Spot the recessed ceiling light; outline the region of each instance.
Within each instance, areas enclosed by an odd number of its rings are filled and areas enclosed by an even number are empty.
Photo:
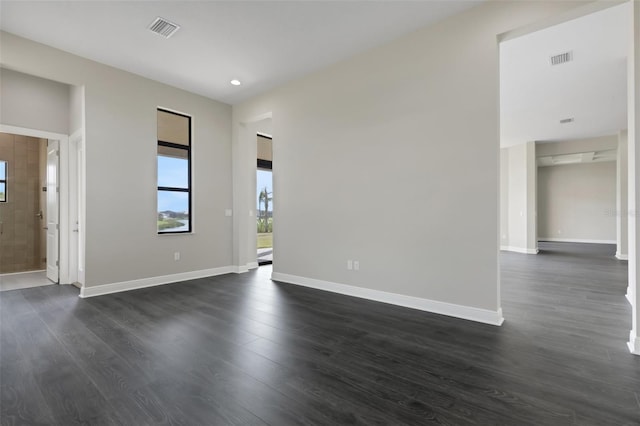
[[[576,120],[573,118],[564,118],[566,119],[561,119],[560,122],[561,124],[565,124],[574,122]]]
[[[234,79],[230,81],[231,84],[235,86],[237,86],[241,85],[241,82],[239,80],[235,79]]]

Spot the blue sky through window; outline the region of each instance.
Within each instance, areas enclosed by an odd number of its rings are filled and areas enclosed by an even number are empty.
[[[181,188],[188,189],[188,160],[183,158],[167,157],[158,155],[158,186]]]
[[[2,180],[6,179],[6,162],[0,160],[0,180]]]
[[[158,155],[157,159],[158,163],[158,186],[188,189],[188,160],[184,158],[178,158]],[[158,191],[158,212],[162,212],[168,210],[176,212],[184,212],[188,211],[188,193],[183,192],[163,191]]]
[[[256,208],[264,208],[264,204],[260,207],[259,198],[259,194],[266,186],[269,193],[271,193],[270,198],[273,194],[272,172],[268,170],[262,170],[258,169],[257,172],[256,189],[257,187],[256,200]],[[270,201],[269,206],[269,211],[272,211],[273,201]]]

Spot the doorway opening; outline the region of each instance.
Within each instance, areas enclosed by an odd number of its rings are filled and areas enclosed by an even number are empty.
[[[594,10],[586,7],[561,23],[537,24],[534,31],[514,31],[500,36],[500,250],[500,290],[501,304],[506,320],[539,339],[555,339],[569,351],[584,346],[605,351],[618,350],[625,353],[626,325],[632,310],[625,299],[628,284],[626,259],[626,187],[627,71],[626,60],[629,50],[629,3]],[[593,332],[599,327],[603,335]],[[600,28],[595,36],[592,28]]]
[[[272,170],[273,166],[272,155],[272,137],[258,132],[257,137],[257,158],[256,181],[256,191],[257,213],[256,219],[257,239],[257,259],[258,265],[268,265],[273,263],[273,175]]]
[[[27,136],[2,132],[0,136],[0,291],[32,287],[57,283],[59,279],[58,238],[58,219],[59,215],[58,190],[58,140]]]

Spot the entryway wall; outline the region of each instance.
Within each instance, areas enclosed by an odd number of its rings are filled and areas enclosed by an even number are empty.
[[[0,160],[7,161],[7,181],[6,202],[0,203],[0,222],[2,222],[2,233],[0,237],[0,274],[39,270],[45,269],[46,243],[44,229],[46,208],[44,208],[42,187],[45,180],[46,139],[23,136],[4,133],[0,133]]]
[[[618,134],[608,136],[576,140],[536,144],[536,157],[538,165],[537,199],[538,240],[547,241],[616,244],[617,208],[617,164]]]

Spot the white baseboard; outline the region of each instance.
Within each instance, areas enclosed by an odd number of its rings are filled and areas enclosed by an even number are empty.
[[[615,240],[609,240],[587,239],[579,239],[565,238],[543,237],[539,237],[538,240],[540,242],[557,242],[578,243],[601,244],[615,244],[618,242]]]
[[[628,254],[622,254],[616,253],[615,256],[618,260],[628,260]]]
[[[284,282],[355,297],[411,308],[433,313],[499,326],[504,322],[501,309],[494,311],[443,302],[365,288],[286,274],[273,272],[272,280]]]
[[[0,274],[0,277],[10,276],[28,274],[33,273],[46,272],[46,270],[30,270],[28,271],[23,271],[19,272],[7,273]]]
[[[540,251],[536,248],[537,249],[530,249],[517,247],[507,246],[501,246],[500,249],[502,251],[507,251],[520,253],[527,254],[536,254]]]
[[[232,268],[232,272],[235,273],[244,273],[249,271],[249,270],[258,268],[259,266],[258,262],[250,262],[245,265],[239,266],[233,266]]]
[[[640,337],[634,335],[633,329],[630,333],[630,339],[628,343],[628,346],[631,353],[635,355],[639,355],[640,357]]]
[[[233,267],[228,266],[223,267],[180,273],[162,276],[152,277],[134,280],[107,284],[89,287],[83,286],[80,292],[80,297],[85,298],[114,293],[155,286],[177,282],[201,278],[229,273],[233,272]]]

